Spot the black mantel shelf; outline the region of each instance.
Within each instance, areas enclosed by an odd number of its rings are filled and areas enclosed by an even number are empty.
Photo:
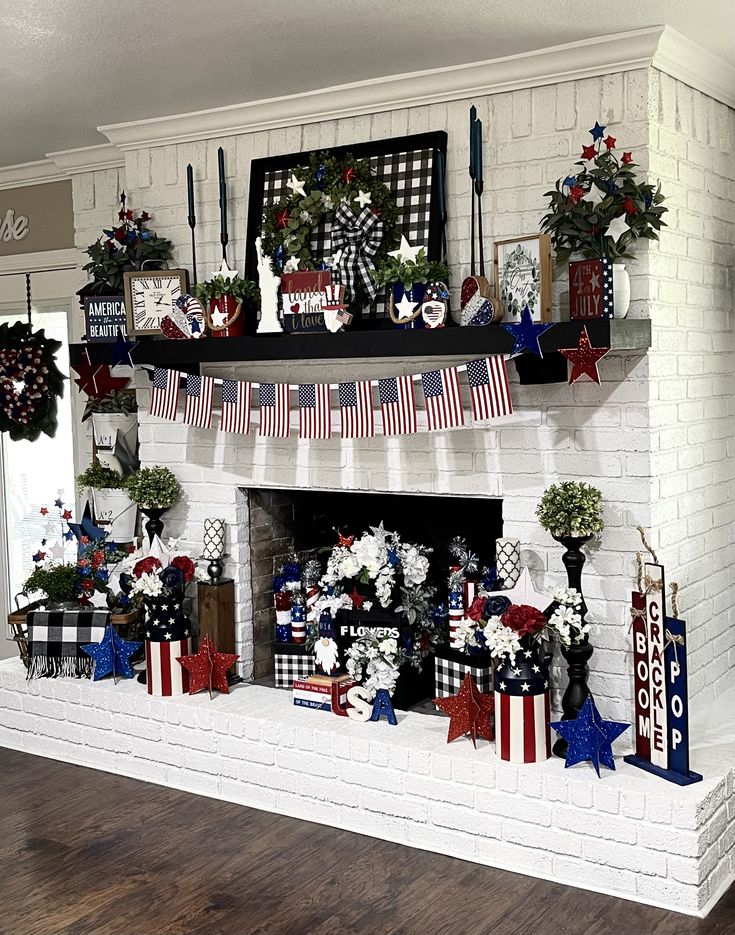
[[[132,352],[134,363],[183,369],[204,363],[223,363],[263,361],[332,360],[383,358],[472,357],[512,353],[513,336],[498,325],[479,327],[451,327],[434,330],[420,329],[402,330],[349,331],[336,334],[268,334],[250,337],[175,341],[142,338]],[[586,322],[592,346],[609,346],[612,350],[644,353],[651,344],[651,324],[649,319],[593,320]],[[557,322],[539,340],[544,353],[577,345],[582,322]],[[88,348],[92,362],[105,363],[109,358],[111,345],[93,343],[72,346],[72,360],[76,359],[83,348]]]

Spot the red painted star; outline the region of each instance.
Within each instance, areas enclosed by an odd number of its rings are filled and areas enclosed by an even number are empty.
[[[109,365],[94,364],[90,363],[88,352],[86,356],[81,360],[71,365],[73,370],[80,376],[73,381],[91,398],[102,399],[110,395],[115,391],[124,389],[130,381],[130,377],[112,377]]]
[[[585,145],[582,149],[582,158],[589,160],[594,159],[597,155],[597,151],[595,145]]]
[[[63,511],[62,518],[64,520],[70,520],[72,517],[72,512],[67,509]]]
[[[574,348],[560,349],[560,353],[573,364],[569,378],[569,385],[575,383],[581,376],[586,375],[599,385],[601,381],[597,364],[610,351],[610,347],[592,347],[589,338],[586,326],[582,326],[579,337],[578,347]]]
[[[624,152],[621,159],[622,164],[627,165],[633,161],[633,157],[631,152]]]
[[[616,138],[609,135],[603,140],[608,150],[615,148],[616,142]]]
[[[356,171],[354,167],[346,167],[343,171],[341,175],[342,181],[347,184],[349,184],[353,181],[356,176]]]
[[[458,694],[444,698],[434,698],[434,704],[450,716],[450,722],[447,740],[448,743],[469,733],[475,747],[477,737],[492,740],[494,735],[490,717],[494,709],[494,695],[480,692],[472,675],[467,673]]]
[[[239,654],[221,653],[217,652],[214,644],[208,635],[204,635],[197,653],[189,656],[177,657],[177,661],[189,672],[190,678],[189,694],[193,694],[207,688],[211,698],[214,690],[229,693],[226,671],[239,659]]]
[[[350,595],[349,595],[352,601],[353,609],[358,610],[362,610],[366,598],[358,592],[355,586],[353,586],[353,589]]]
[[[275,225],[277,229],[283,229],[287,226],[289,219],[289,210],[284,208],[276,213],[275,218]]]
[[[48,508],[44,507],[41,507],[39,513],[43,516],[49,515],[48,514]]]

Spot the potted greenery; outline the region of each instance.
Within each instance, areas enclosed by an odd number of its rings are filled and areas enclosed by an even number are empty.
[[[208,281],[195,285],[193,291],[195,296],[206,308],[207,324],[211,337],[231,337],[255,333],[257,325],[257,313],[260,302],[260,290],[256,283],[235,275],[229,278],[220,273]]]
[[[391,321],[403,328],[414,328],[418,320],[427,285],[431,283],[447,283],[449,279],[449,270],[446,263],[428,260],[423,246],[417,253],[415,260],[405,259],[401,256],[390,256],[380,268],[370,273],[378,286],[390,289],[388,305]]]
[[[87,469],[76,477],[77,488],[80,493],[91,490],[95,521],[111,525],[108,534],[111,541],[130,542],[134,538],[137,515],[137,511],[126,489],[126,481],[121,473],[102,465],[96,458]]]
[[[658,232],[665,224],[661,217],[668,210],[662,204],[665,199],[658,187],[636,179],[636,165],[630,152],[624,152],[619,160],[614,152],[616,139],[609,135],[603,139],[605,128],[597,123],[591,131],[593,143],[583,148],[577,172],[557,181],[554,190],[545,194],[550,200],[547,213],[542,219],[541,230],[550,233],[558,263],[564,263],[574,254],[590,259],[610,260],[613,264],[613,297],[615,317],[625,318],[630,300],[630,280],[622,260],[633,258],[632,248],[638,239],[658,240]]]
[[[128,494],[133,502],[137,504],[148,518],[145,527],[151,542],[155,536],[160,536],[163,530],[162,515],[177,502],[181,494],[181,488],[174,474],[167,467],[155,466],[148,468],[142,468],[130,475],[125,482]]]
[[[113,391],[104,399],[88,398],[82,418],[83,422],[91,418],[95,443],[98,447],[114,449],[118,436],[128,451],[133,455],[137,447],[137,404],[135,392],[130,390]]]
[[[62,563],[36,567],[23,584],[21,593],[27,597],[40,592],[45,596],[43,602],[47,610],[72,610],[80,608],[79,595],[79,577],[77,565],[68,563]]]

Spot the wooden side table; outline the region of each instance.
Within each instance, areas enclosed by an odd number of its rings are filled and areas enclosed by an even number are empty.
[[[204,635],[208,635],[213,642],[218,652],[236,653],[234,610],[234,580],[230,578],[220,578],[214,583],[199,581],[197,587],[198,609],[198,632],[200,642]],[[228,675],[235,675],[235,665],[228,671]]]

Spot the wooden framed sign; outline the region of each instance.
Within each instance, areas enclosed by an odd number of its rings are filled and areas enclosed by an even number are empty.
[[[549,234],[536,234],[494,242],[494,266],[496,294],[503,308],[505,321],[519,322],[524,308],[528,307],[534,321],[551,321],[551,242]]]
[[[171,317],[177,313],[177,301],[182,294],[188,293],[188,272],[183,269],[133,271],[124,273],[125,306],[127,313],[128,335],[162,335],[161,322],[167,316]]]
[[[85,297],[84,302],[84,309],[86,332],[86,341],[91,342],[112,342],[116,340],[119,328],[126,334],[127,321],[124,297],[117,295],[96,295]]]
[[[589,259],[569,262],[569,296],[571,320],[602,319],[613,319],[613,274],[612,263],[605,259]]]

